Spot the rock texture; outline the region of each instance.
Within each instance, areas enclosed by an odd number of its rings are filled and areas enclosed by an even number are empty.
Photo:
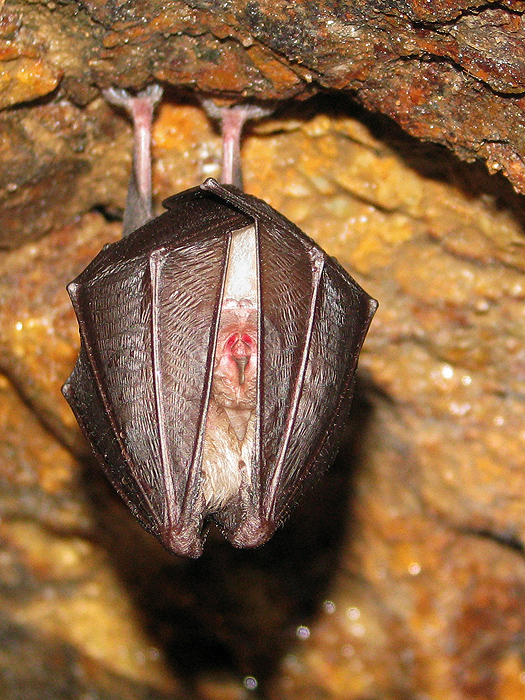
[[[1,132],[11,134],[3,145],[2,162],[12,158],[14,167],[0,183],[12,223],[28,201],[37,202],[36,221],[10,229],[4,216],[2,245],[12,245],[54,227],[53,207],[75,188],[80,194],[79,208],[86,206],[85,173],[93,165],[92,154],[103,135],[93,133],[85,112],[75,118],[75,109],[60,100],[82,106],[89,104],[102,86],[140,87],[153,79],[206,94],[234,98],[246,97],[267,100],[303,99],[323,89],[354,93],[367,107],[388,114],[413,136],[447,145],[463,159],[485,159],[491,171],[503,170],[518,191],[525,191],[523,94],[525,90],[525,62],[523,56],[523,0],[494,3],[477,0],[424,2],[402,0],[335,2],[257,0],[141,2],[114,3],[97,0],[77,4],[6,0],[0,22],[0,107],[55,102],[55,110],[6,113]],[[49,194],[49,181],[54,180],[54,189]],[[69,195],[70,215],[75,215]]]
[[[458,161],[485,158],[490,170],[502,170],[517,190],[524,191],[522,108],[525,58],[522,2],[278,2],[50,3],[5,1],[0,22],[0,402],[0,693],[3,698],[200,698],[212,700],[328,698],[338,700],[433,698],[440,700],[512,700],[524,696],[525,580],[525,251],[523,199],[500,173],[489,175],[484,164]],[[138,88],[155,78],[168,88],[154,129],[154,187],[158,209],[163,198],[218,173],[220,140],[197,103],[196,95],[275,100],[275,116],[251,127],[244,144],[245,189],[266,199],[336,256],[380,303],[361,360],[357,394],[346,446],[336,464],[266,548],[237,552],[212,533],[204,556],[195,563],[171,557],[138,527],[110,490],[88,452],[59,389],[75,360],[79,335],[64,287],[103,246],[118,237],[130,163],[129,122],[100,99],[100,88],[113,84]],[[394,119],[368,113],[349,96]]]

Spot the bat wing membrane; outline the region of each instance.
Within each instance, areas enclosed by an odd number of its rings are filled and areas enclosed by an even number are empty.
[[[137,498],[135,481],[127,476],[130,467],[123,452],[120,442],[116,437],[115,425],[113,425],[96,382],[91,364],[82,341],[79,357],[72,373],[63,388],[63,393],[70,404],[80,426],[88,439],[108,478],[128,506],[146,530],[158,536],[159,532],[158,523],[154,517],[152,508],[147,499]]]
[[[257,482],[253,487],[255,514],[245,517],[246,526],[230,537],[235,544],[246,546],[268,539],[302,491],[332,463],[340,442],[341,426],[347,418],[359,353],[377,304],[344,270],[336,261],[330,258],[310,239],[289,221],[262,201],[229,187],[206,181],[203,186],[253,217],[258,223],[260,242],[261,305],[263,320],[262,336],[260,460],[256,466]]]
[[[228,207],[211,211],[209,199],[203,199],[196,213],[195,201],[189,201],[193,216],[200,213],[198,231],[193,231],[170,212],[160,217],[125,239],[104,249],[69,288],[79,323],[83,350],[64,391],[109,478],[146,528],[161,539],[167,547],[179,553],[197,556],[202,548],[201,532],[204,513],[199,513],[196,460],[203,419],[207,408],[205,387],[209,385],[209,369],[222,285],[228,237],[224,235],[225,230],[245,224],[246,220]],[[88,395],[100,409],[99,419],[93,419],[93,401],[85,401]],[[119,247],[128,249],[125,261]],[[184,228],[180,236],[177,227]]]
[[[153,338],[153,378],[162,468],[164,474],[166,519],[165,524],[166,536],[178,542],[187,530],[189,537],[200,532],[204,515],[199,504],[200,452],[211,382],[212,359],[224,270],[227,238],[223,236],[217,240],[198,241],[194,247],[172,251],[164,249],[155,255],[154,269]]]

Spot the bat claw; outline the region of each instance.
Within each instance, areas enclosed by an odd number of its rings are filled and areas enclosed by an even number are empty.
[[[148,86],[137,94],[133,94],[127,90],[122,88],[111,87],[102,91],[103,96],[110,104],[124,108],[128,113],[132,114],[133,106],[136,101],[140,101],[145,102],[150,105],[152,109],[156,106],[162,97],[163,89],[161,85],[155,83]]]

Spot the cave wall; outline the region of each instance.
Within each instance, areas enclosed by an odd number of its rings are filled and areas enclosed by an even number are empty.
[[[6,2],[0,20],[0,423],[0,694],[6,698],[236,698],[438,699],[458,700],[522,698],[524,693],[525,481],[525,311],[523,94],[525,90],[523,2],[230,2]],[[78,332],[65,287],[107,242],[118,239],[130,167],[131,129],[126,117],[105,104],[100,90],[111,85],[136,89],[159,80],[166,90],[154,127],[154,192],[157,211],[163,198],[219,173],[220,141],[197,98],[272,101],[275,114],[248,129],[242,150],[246,191],[267,200],[335,256],[380,304],[362,354],[353,412],[340,458],[269,544],[257,551],[236,551],[213,532],[197,563],[170,556],[136,525],[102,477],[59,390],[77,357]]]

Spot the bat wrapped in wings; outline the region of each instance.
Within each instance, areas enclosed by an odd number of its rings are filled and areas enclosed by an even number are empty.
[[[300,494],[333,461],[349,409],[359,352],[377,304],[342,268],[298,228],[263,201],[211,179],[164,202],[167,211],[103,250],[68,288],[80,325],[81,347],[78,361],[63,391],[106,474],[142,525],[174,553],[195,557],[201,555],[207,522],[211,518],[236,547],[254,547],[269,539]]]

